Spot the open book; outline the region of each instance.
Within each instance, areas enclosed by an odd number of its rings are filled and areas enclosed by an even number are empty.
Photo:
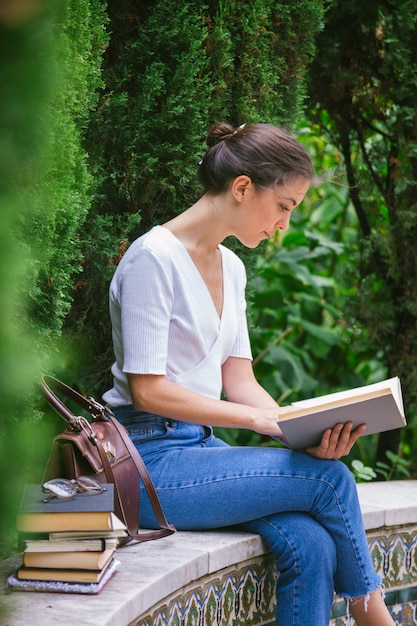
[[[325,430],[333,427],[339,423],[353,422],[353,429],[364,423],[368,426],[363,434],[366,435],[400,428],[406,425],[400,381],[398,376],[381,382],[323,396],[295,402],[288,406],[281,407],[278,423],[286,439],[288,446],[295,450],[299,450],[311,446],[318,445]]]

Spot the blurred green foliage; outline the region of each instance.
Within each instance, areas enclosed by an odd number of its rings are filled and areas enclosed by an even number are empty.
[[[2,96],[0,100],[0,292],[1,301],[0,314],[0,395],[2,402],[0,425],[0,494],[1,508],[0,533],[14,526],[14,514],[20,494],[22,475],[27,465],[31,465],[32,446],[28,445],[25,423],[35,417],[33,398],[40,360],[35,333],[26,325],[27,287],[33,261],[30,257],[30,243],[19,236],[25,216],[31,215],[30,196],[33,178],[41,174],[45,165],[44,137],[46,133],[45,125],[40,122],[45,100],[53,91],[54,77],[45,73],[44,55],[52,52],[52,42],[49,19],[39,6],[13,6],[7,3],[1,5],[0,18],[0,83]]]
[[[368,482],[376,478],[377,476],[376,472],[370,467],[364,465],[362,461],[358,459],[353,459],[351,466],[351,470],[356,482]]]
[[[104,25],[106,18],[103,4],[97,0],[31,1],[3,2],[0,7],[0,89],[0,252],[1,256],[0,291],[2,302],[0,317],[0,396],[2,400],[0,423],[0,470],[2,477],[0,485],[1,510],[0,533],[8,540],[7,529],[12,529],[23,483],[41,479],[44,460],[51,443],[51,433],[45,420],[41,421],[39,383],[42,372],[54,366],[63,323],[71,305],[74,275],[81,270],[80,231],[90,204],[93,179],[87,170],[87,156],[82,145],[82,133],[91,110],[95,106],[101,84],[100,63],[105,40]]]

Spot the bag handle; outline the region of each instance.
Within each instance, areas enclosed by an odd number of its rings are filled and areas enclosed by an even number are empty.
[[[175,527],[166,520],[159,498],[147,469],[139,453],[125,430],[115,417],[110,408],[99,403],[92,397],[87,398],[59,380],[46,374],[41,383],[42,390],[49,404],[68,424],[73,429],[81,431],[80,418],[74,415],[52,390],[51,387],[89,412],[94,421],[111,421],[120,436],[136,467],[138,474],[144,485],[154,511],[157,522],[161,528],[159,530],[142,533],[138,532],[138,523],[136,529],[128,528],[130,537],[140,541],[146,541],[164,537],[176,532]],[[117,480],[102,444],[97,437],[89,437],[97,447],[102,462],[107,481],[114,484],[121,509],[123,512],[123,504],[120,498]]]
[[[45,375],[41,383],[42,390],[50,406],[73,428],[79,429],[77,426],[77,418],[68,408],[55,394],[51,388],[53,388],[64,396],[73,401],[79,406],[87,411],[94,420],[100,420],[109,421],[110,417],[114,415],[110,408],[99,403],[93,397],[87,398],[76,391],[61,381],[49,375]]]

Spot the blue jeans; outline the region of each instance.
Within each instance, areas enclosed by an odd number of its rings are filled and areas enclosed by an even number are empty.
[[[363,596],[377,588],[381,582],[373,567],[363,526],[355,483],[349,470],[339,461],[318,460],[303,453],[277,448],[231,447],[213,435],[211,428],[169,419],[137,411],[130,406],[115,408],[116,417],[124,424],[143,459],[153,480],[167,518],[179,530],[212,529],[229,526],[260,534],[268,545],[275,558],[279,574],[277,586],[277,626],[328,626],[334,591],[346,598]],[[141,485],[141,526],[148,528],[157,527],[150,503]]]

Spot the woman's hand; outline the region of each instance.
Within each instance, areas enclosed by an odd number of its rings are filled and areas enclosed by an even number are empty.
[[[259,434],[273,438],[289,447],[289,445],[279,425],[279,409],[278,405],[261,408],[252,408],[255,418],[252,429]]]
[[[314,457],[324,459],[338,459],[348,454],[359,437],[366,430],[366,425],[362,424],[354,430],[352,430],[352,421],[345,424],[339,423],[332,429],[327,429],[324,433],[321,442],[318,446],[308,448],[303,451]]]

